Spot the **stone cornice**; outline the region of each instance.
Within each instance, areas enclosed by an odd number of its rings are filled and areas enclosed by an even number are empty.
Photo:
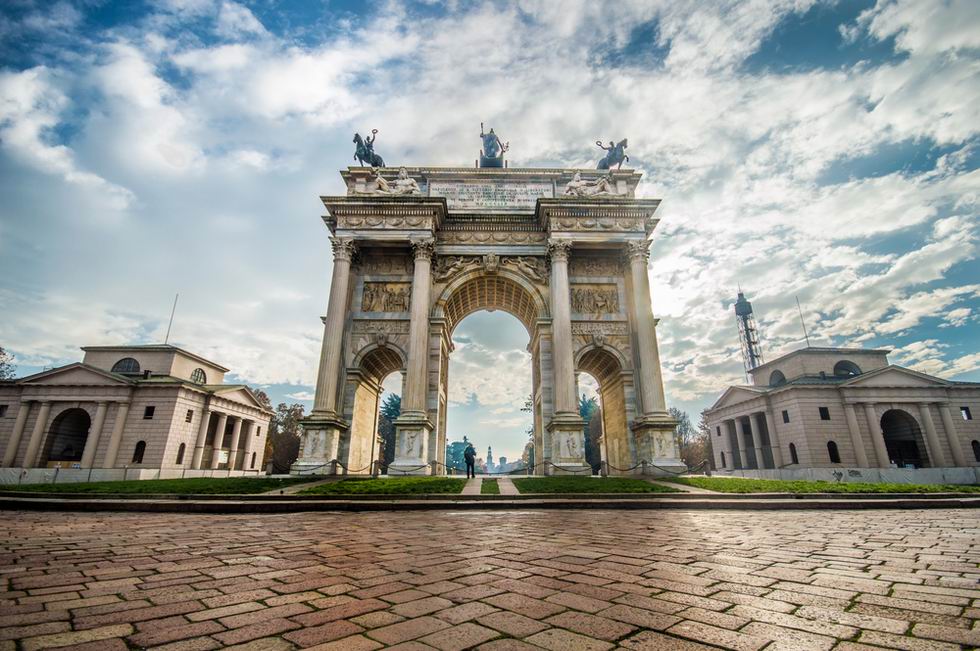
[[[447,213],[446,199],[439,197],[431,198],[414,195],[398,196],[368,195],[354,195],[350,196],[321,196],[320,198],[329,213],[323,219],[333,235],[341,232],[347,237],[369,236],[384,231],[401,231],[434,233],[441,225]]]
[[[633,234],[650,236],[659,220],[653,217],[660,204],[660,199],[637,199],[613,196],[602,196],[590,199],[574,198],[538,199],[535,214],[540,227],[550,233],[556,232],[571,233]]]

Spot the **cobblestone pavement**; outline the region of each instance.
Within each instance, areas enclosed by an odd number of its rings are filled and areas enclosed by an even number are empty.
[[[0,651],[68,646],[103,651],[142,648],[201,650],[230,646],[239,649],[454,649],[515,650],[698,649],[713,645],[734,649],[868,650],[881,647],[925,651],[979,645],[980,512],[934,511],[741,511],[575,511],[332,513],[244,516],[148,514],[4,513],[4,535],[0,540]]]

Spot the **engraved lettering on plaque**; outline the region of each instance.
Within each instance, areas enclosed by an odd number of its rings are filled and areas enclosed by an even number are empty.
[[[545,182],[496,182],[492,181],[462,182],[431,181],[429,185],[431,197],[445,197],[449,210],[473,210],[488,209],[533,210],[538,198],[553,198],[553,184]]]

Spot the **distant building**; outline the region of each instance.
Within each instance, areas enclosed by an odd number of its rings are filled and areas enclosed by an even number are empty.
[[[268,424],[272,415],[246,385],[223,383],[228,369],[183,349],[168,345],[94,346],[81,348],[85,353],[82,361],[11,381],[0,381],[0,447],[3,467],[42,468],[70,468],[217,469],[259,471],[262,467]]]
[[[502,468],[507,466],[507,460],[506,456],[502,456],[500,457],[499,458],[498,465]]]
[[[752,385],[730,386],[704,416],[710,428],[715,467],[719,470],[748,470],[790,468],[881,468],[900,467],[927,468],[980,466],[980,422],[974,419],[980,408],[980,383],[950,381],[887,363],[887,350],[843,348],[803,348],[748,370]]]

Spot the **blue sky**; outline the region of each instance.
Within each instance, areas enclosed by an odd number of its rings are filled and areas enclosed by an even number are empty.
[[[343,191],[337,170],[351,164],[351,133],[379,128],[378,150],[393,164],[471,165],[482,120],[511,142],[511,166],[595,166],[595,141],[629,137],[631,165],[645,174],[639,194],[663,199],[650,270],[669,403],[695,415],[742,375],[731,303],[739,283],[755,306],[767,359],[803,345],[794,296],[800,296],[813,344],[889,347],[892,362],[953,379],[980,380],[980,265],[977,260],[980,3],[967,1],[577,2],[234,2],[223,0],[34,3],[25,0],[3,3],[0,27],[0,344],[14,353],[23,372],[80,359],[79,345],[162,341],[174,292],[181,294],[172,340],[235,369],[238,379],[266,389],[277,401],[310,397],[332,262],[317,195]],[[511,458],[522,448],[527,417],[519,410],[530,384],[526,332],[514,318],[498,313],[472,315],[458,327],[451,369],[450,434],[465,434]]]

